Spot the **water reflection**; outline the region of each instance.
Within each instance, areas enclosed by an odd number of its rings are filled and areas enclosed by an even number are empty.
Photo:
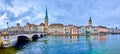
[[[58,44],[64,44],[77,43],[78,41],[78,36],[48,36],[44,39],[41,40],[44,41],[45,44],[57,45]],[[46,38],[47,38],[47,39],[46,40]]]
[[[70,36],[71,40],[71,42],[72,42],[76,43],[78,40],[78,36]]]
[[[98,38],[99,42],[105,42],[107,40],[107,36],[103,35],[99,35]]]
[[[19,50],[24,49],[27,44],[29,44],[29,42],[23,43],[18,42],[14,45],[16,46],[12,46]]]
[[[86,41],[88,45],[89,49],[93,48],[92,47],[90,37],[89,35],[86,35]]]

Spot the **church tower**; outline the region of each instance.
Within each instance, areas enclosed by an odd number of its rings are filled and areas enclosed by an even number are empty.
[[[92,22],[91,17],[89,19],[88,26],[91,27],[92,26]]]
[[[43,30],[47,31],[48,29],[48,15],[47,8],[46,6],[46,11],[44,21],[45,19],[45,29]]]

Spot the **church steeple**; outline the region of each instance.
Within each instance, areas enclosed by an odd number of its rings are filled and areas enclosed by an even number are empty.
[[[48,14],[47,11],[48,13],[47,8],[46,6],[46,11],[45,18],[48,18]]]
[[[90,16],[88,26],[92,27],[90,26],[92,26],[92,21]]]
[[[47,33],[48,27],[48,13],[47,8],[46,6],[45,18],[44,17],[45,23],[45,29],[44,29]]]
[[[90,16],[89,22],[90,21],[92,21]]]

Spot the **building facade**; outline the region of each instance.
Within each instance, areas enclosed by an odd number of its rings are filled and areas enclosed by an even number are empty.
[[[53,24],[49,25],[48,30],[49,35],[50,34],[54,34],[58,35],[59,34],[63,34],[63,30],[64,26],[63,24],[56,23],[58,24]]]
[[[44,32],[45,26],[44,22],[43,24],[42,22],[39,26],[38,24],[38,32]]]
[[[106,27],[102,26],[98,26],[97,28],[97,32],[100,33],[109,33],[109,29]]]
[[[76,35],[78,35],[78,28],[77,27],[73,27],[71,30],[71,34]]]
[[[13,26],[8,28],[9,31],[19,32],[24,31],[24,29],[21,25],[20,27],[20,23],[17,23],[15,27],[13,27]]]
[[[69,26],[64,26],[63,31],[64,34],[70,34],[71,32],[71,27]]]
[[[86,26],[81,26],[79,27],[78,28],[78,33],[81,35],[85,35],[86,33]]]

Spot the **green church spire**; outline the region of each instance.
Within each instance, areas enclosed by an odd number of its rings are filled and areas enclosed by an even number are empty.
[[[46,8],[46,13],[45,18],[48,18],[48,14],[47,7]]]
[[[45,26],[44,31],[47,32],[48,28],[48,17],[47,6],[46,8],[45,19]]]

